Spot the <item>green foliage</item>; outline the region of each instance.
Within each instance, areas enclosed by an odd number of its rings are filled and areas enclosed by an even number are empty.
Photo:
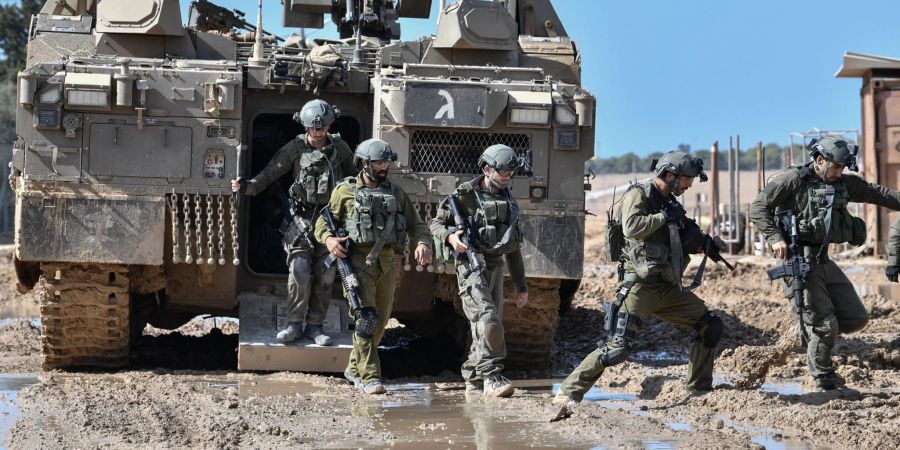
[[[660,152],[651,153],[644,157],[638,156],[632,152],[623,155],[606,158],[595,157],[587,161],[585,167],[586,171],[591,170],[594,174],[615,173],[649,173],[651,164],[653,159],[657,159],[664,153]],[[787,147],[782,147],[775,143],[768,143],[763,146],[765,154],[764,158],[766,171],[781,169],[783,162],[782,156]],[[738,166],[741,170],[756,170],[757,162],[757,148],[754,147],[741,151],[739,155]],[[707,170],[711,167],[711,152],[707,149],[701,149],[690,152],[695,156],[702,159]],[[729,166],[727,149],[718,153],[718,166],[720,170],[727,170]],[[795,145],[794,153],[795,157],[795,164],[800,163],[802,148]]]
[[[17,4],[0,5],[0,48],[7,59],[0,61],[0,80],[14,80],[18,71],[24,68],[28,38],[32,15],[39,11],[43,2],[38,0],[22,0]]]

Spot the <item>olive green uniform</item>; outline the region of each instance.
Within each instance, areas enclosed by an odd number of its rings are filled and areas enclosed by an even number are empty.
[[[777,211],[792,210],[797,216],[800,242],[812,270],[806,279],[802,338],[807,348],[809,372],[815,379],[833,373],[832,351],[839,333],[851,333],[862,329],[868,322],[867,312],[853,286],[845,274],[827,255],[827,247],[822,251],[822,244],[825,237],[824,217],[827,209],[823,200],[823,193],[827,185],[813,173],[811,163],[801,167],[792,167],[779,174],[760,192],[750,208],[750,217],[771,245],[789,241],[776,224],[775,215]],[[869,203],[896,210],[900,209],[900,194],[888,188],[868,182],[855,173],[845,173],[832,185],[835,191],[832,209],[831,243],[849,242],[854,245],[865,243],[865,225],[860,219],[851,217],[845,208],[848,202]],[[784,278],[784,292],[786,297],[791,297],[790,280]]]
[[[466,380],[477,384],[502,371],[506,352],[504,329],[501,321],[503,304],[503,256],[518,293],[528,292],[522,254],[519,247],[522,238],[517,224],[518,206],[507,188],[495,194],[481,186],[485,176],[480,176],[459,186],[456,191],[457,202],[461,213],[473,220],[476,235],[473,244],[478,257],[483,259],[484,271],[480,273],[472,272],[466,277],[461,276],[467,272],[467,257],[463,253],[452,262],[456,267],[458,286],[464,312],[470,323],[472,342],[468,358],[462,365],[462,375]],[[451,234],[449,227],[456,225],[446,199],[440,205],[430,227],[436,242],[434,247],[441,251],[443,260],[452,261],[447,237]]]
[[[312,221],[315,216],[317,207],[322,207],[328,202],[333,187],[345,177],[355,172],[352,152],[347,144],[336,134],[327,135],[328,143],[324,148],[316,150],[309,145],[305,134],[301,134],[280,148],[264,169],[256,176],[247,182],[245,194],[256,195],[290,171],[295,181],[288,193],[296,204],[304,230],[300,229],[294,221],[288,221],[282,227],[284,249],[286,253],[289,271],[288,282],[288,308],[286,316],[289,322],[301,322],[305,319],[308,325],[322,325],[327,311],[334,273],[325,273],[323,261],[328,253],[327,248],[312,241]],[[306,234],[313,246],[303,237],[301,233]]]
[[[652,179],[640,182],[623,195],[620,214],[625,242],[624,280],[617,286],[617,292],[630,285],[620,311],[625,311],[632,317],[625,323],[626,333],[635,336],[640,324],[651,315],[661,320],[680,326],[695,329],[698,333],[691,347],[688,370],[687,387],[694,390],[710,390],[712,384],[714,345],[708,347],[703,338],[710,326],[710,319],[722,324],[711,314],[703,301],[695,293],[679,290],[670,258],[671,247],[666,216],[663,210],[663,199]],[[604,364],[604,357],[614,352],[627,353],[627,349],[615,348],[611,342],[601,341],[598,345],[562,383],[558,392],[576,401],[581,401],[586,392],[595,384],[609,364]]]
[[[900,216],[890,225],[889,235],[885,250],[888,257],[887,266],[900,266]]]
[[[431,248],[431,235],[406,194],[400,187],[387,181],[373,189],[365,186],[361,172],[357,177],[347,178],[337,186],[331,194],[330,208],[339,227],[342,223],[347,228],[352,244],[349,259],[353,270],[359,280],[361,307],[374,307],[377,313],[378,321],[373,339],[364,339],[353,333],[353,347],[348,364],[348,372],[355,377],[359,377],[363,383],[382,377],[377,348],[392,311],[395,287],[395,256],[397,251],[403,251],[406,234],[416,245],[424,244]],[[333,236],[324,218],[320,216],[315,225],[315,239],[323,245],[327,238]],[[383,247],[378,251],[373,251],[378,245],[379,236],[384,237]]]

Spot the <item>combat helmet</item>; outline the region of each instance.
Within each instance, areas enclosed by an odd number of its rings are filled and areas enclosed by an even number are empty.
[[[371,138],[364,141],[358,145],[355,151],[354,156],[356,162],[363,161],[386,161],[393,162],[397,161],[397,154],[392,149],[388,143],[379,139]]]
[[[512,148],[503,144],[495,144],[490,146],[483,152],[478,161],[478,165],[482,168],[486,166],[498,170],[517,170],[522,164],[522,160]]]
[[[833,136],[826,136],[820,139],[811,141],[807,149],[811,158],[815,160],[816,155],[821,155],[827,160],[846,167],[851,171],[858,171],[857,163],[858,145],[849,143],[841,138]]]
[[[677,175],[692,177],[699,177],[701,182],[706,182],[708,178],[704,170],[702,158],[694,157],[687,153],[682,151],[671,151],[664,154],[659,160],[655,160],[650,169],[655,172],[657,177],[662,177],[665,172],[671,172]]]
[[[309,129],[320,130],[333,124],[340,114],[339,110],[323,100],[315,99],[308,102],[301,108],[300,112],[294,115],[294,120],[300,122],[304,127]]]

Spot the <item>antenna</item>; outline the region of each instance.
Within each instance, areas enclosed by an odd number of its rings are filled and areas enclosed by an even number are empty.
[[[253,59],[260,60],[264,58],[263,42],[262,37],[263,32],[262,19],[262,0],[258,0],[258,11],[257,24],[255,34],[255,42],[253,46]]]

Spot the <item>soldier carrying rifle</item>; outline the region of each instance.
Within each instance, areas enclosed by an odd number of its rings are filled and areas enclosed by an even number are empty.
[[[845,273],[827,256],[830,243],[847,243],[857,246],[866,242],[866,225],[861,219],[851,216],[846,206],[850,202],[870,203],[896,210],[900,209],[900,194],[888,188],[867,181],[855,173],[858,146],[836,137],[828,136],[810,143],[807,149],[812,161],[802,166],[790,167],[770,181],[751,206],[750,217],[765,236],[776,258],[786,260],[795,253],[801,254],[808,264],[808,270],[794,262],[799,276],[808,271],[801,287],[795,285],[795,276],[783,276],[785,297],[794,298],[794,311],[801,319],[798,332],[802,345],[807,347],[808,367],[817,387],[822,390],[834,390],[840,383],[832,361],[832,352],[839,334],[860,331],[868,322],[867,311]],[[786,212],[785,225],[795,222],[796,226],[778,226],[775,216]],[[792,252],[789,241],[796,241]],[[794,221],[789,220],[789,215],[796,215]],[[788,232],[797,234],[795,240]]]
[[[650,315],[673,324],[695,330],[696,334],[690,352],[686,389],[692,392],[712,390],[714,351],[725,330],[722,320],[710,311],[701,299],[691,291],[700,281],[699,275],[692,286],[684,287],[681,280],[686,254],[703,252],[714,261],[720,261],[721,240],[702,233],[696,223],[686,217],[676,198],[690,188],[698,176],[703,182],[707,180],[702,160],[684,152],[673,151],[664,154],[651,170],[655,170],[655,177],[635,184],[623,195],[618,215],[621,237],[625,247],[614,252],[621,255],[621,279],[616,292],[616,300],[606,311],[606,335],[597,346],[563,382],[553,402],[562,406],[554,420],[568,417],[574,404],[580,401],[608,367],[622,363],[633,349],[639,327]]]

